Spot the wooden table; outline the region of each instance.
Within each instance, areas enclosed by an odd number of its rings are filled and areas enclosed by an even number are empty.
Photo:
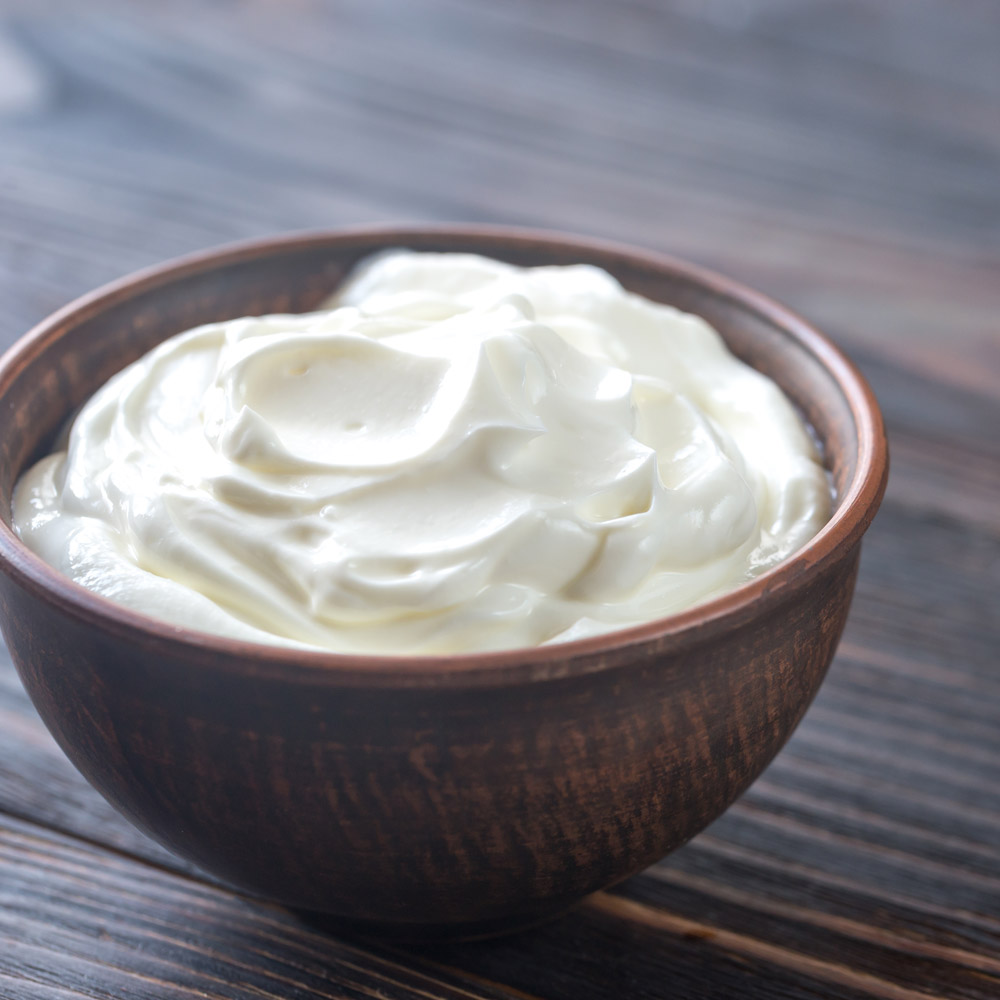
[[[1000,998],[1000,8],[991,3],[903,0],[819,2],[728,0],[534,0],[385,0],[132,3],[0,1],[0,342],[7,344],[64,301],[126,271],[193,249],[270,232],[384,220],[481,220],[542,226],[605,236],[690,257],[767,290],[816,321],[852,353],[877,389],[890,427],[894,469],[884,507],[869,535],[851,621],[824,689],[789,745],[742,801],[684,849],[557,922],[504,941],[433,948],[382,947],[336,937],[299,916],[219,888],[130,828],[70,767],[39,722],[7,658],[0,660],[0,997],[21,1000],[122,997],[527,998]]]

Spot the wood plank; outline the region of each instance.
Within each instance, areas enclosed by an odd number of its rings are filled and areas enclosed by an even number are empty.
[[[576,40],[506,9],[442,2],[426,4],[416,20],[385,4],[374,14],[344,3],[330,26],[347,25],[353,44],[328,46],[320,32],[280,32],[260,9],[233,26],[216,7],[157,19],[157,30],[124,7],[113,18],[18,19],[8,31],[24,60],[61,84],[87,112],[45,129],[52,108],[11,120],[4,129],[19,200],[59,198],[63,213],[80,216],[85,240],[95,197],[110,216],[99,229],[135,246],[133,259],[109,266],[104,278],[150,260],[147,218],[155,217],[163,254],[280,228],[371,218],[460,216],[562,226],[579,217],[591,231],[692,255],[783,295],[850,345],[877,350],[903,343],[911,366],[986,391],[995,383],[983,369],[999,361],[992,321],[1000,304],[995,186],[999,153],[987,97],[973,123],[956,121],[953,104],[975,104],[966,91],[945,92],[913,65],[895,75],[835,54],[785,67],[805,74],[790,90],[774,72],[775,47],[789,57],[774,18],[745,27],[762,44],[748,48],[742,34],[702,25],[689,48],[677,47],[689,19],[631,8],[608,35],[597,16],[564,24]],[[353,137],[331,160],[326,137],[330,130]],[[524,49],[524,66],[514,75],[507,72],[510,47]],[[442,60],[435,33],[445,30],[457,45]],[[968,350],[941,352],[943,327]],[[530,178],[531,184],[504,185],[502,203],[494,195],[504,176]],[[947,35],[955,18],[928,16],[928,25]],[[263,78],[254,48],[273,43]],[[403,88],[379,69],[388,63],[408,81]],[[412,162],[404,173],[396,168],[401,147]],[[941,229],[961,217],[957,239]],[[121,144],[128,133],[146,136],[146,142]],[[562,67],[554,80],[545,58]],[[127,94],[113,82],[128,77]]]
[[[455,1000],[513,997],[517,994],[471,982],[456,973],[430,974],[407,969],[392,959],[317,931],[290,913],[84,843],[0,815],[0,983],[7,979],[18,997],[22,988],[42,987],[90,996],[169,997],[289,997]]]
[[[844,997],[875,996],[908,1000],[924,994],[903,984],[919,976],[924,986],[946,982],[954,997],[984,997],[993,972],[969,967],[961,949],[924,949],[900,936],[864,943],[844,921],[823,936],[824,955],[812,954],[819,939],[809,938],[804,948],[790,937],[799,923],[777,913],[769,923],[756,908],[718,907],[714,897],[671,889],[668,909],[639,899],[599,894],[582,909],[533,934],[527,949],[523,938],[495,944],[410,948],[354,943],[332,937],[313,921],[76,841],[0,816],[0,975],[20,996],[55,990],[90,996],[178,997],[260,997],[429,998],[569,996],[600,997],[626,977],[635,996],[656,996],[668,974],[674,997],[697,996],[707,967],[716,983],[746,990],[742,996]],[[828,954],[838,951],[842,957],[859,960],[852,950],[872,956],[878,972],[850,967]],[[614,963],[593,959],[614,943]],[[902,950],[889,978],[885,957]],[[698,919],[678,913],[678,909],[701,912]],[[714,913],[708,923],[704,898]]]

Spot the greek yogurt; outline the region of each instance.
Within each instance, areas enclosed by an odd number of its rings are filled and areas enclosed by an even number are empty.
[[[627,292],[608,273],[590,266],[519,268],[483,257],[394,251],[364,262],[318,313],[241,318],[181,332],[115,376],[84,406],[71,428],[66,449],[46,457],[23,476],[14,495],[13,525],[26,545],[74,581],[122,605],[177,625],[241,639],[364,654],[435,654],[529,646],[587,636],[669,615],[734,588],[780,562],[804,544],[829,518],[829,484],[807,429],[776,384],[736,359],[705,321]]]

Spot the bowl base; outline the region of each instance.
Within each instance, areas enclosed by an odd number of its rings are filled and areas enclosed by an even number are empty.
[[[405,922],[354,920],[314,911],[294,910],[296,914],[311,927],[333,935],[375,942],[391,941],[402,944],[452,943],[477,941],[520,933],[556,919],[578,906],[582,899],[569,904],[564,903],[554,906],[497,918],[454,922]]]

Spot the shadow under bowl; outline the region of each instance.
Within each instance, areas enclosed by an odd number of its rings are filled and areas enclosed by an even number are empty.
[[[54,738],[89,781],[141,830],[205,870],[246,891],[374,931],[407,937],[476,936],[537,921],[651,864],[699,832],[744,791],[784,744],[820,686],[845,623],[856,576],[861,538],[881,500],[887,476],[887,447],[877,403],[852,364],[811,326],[771,300],[711,273],[669,258],[561,235],[478,228],[373,229],[272,239],[196,255],[130,276],[71,304],[39,325],[0,360],[0,623],[25,687]],[[631,290],[705,317],[739,356],[777,381],[818,433],[835,488],[835,511],[828,525],[795,556],[747,585],[682,614],[595,638],[539,648],[439,657],[362,657],[292,651],[190,632],[120,608],[65,579],[25,548],[10,529],[10,497],[19,474],[46,451],[64,420],[113,374],[172,334],[202,323],[249,314],[306,311],[317,307],[360,258],[385,247],[480,253],[524,265],[591,263],[607,269]]]

